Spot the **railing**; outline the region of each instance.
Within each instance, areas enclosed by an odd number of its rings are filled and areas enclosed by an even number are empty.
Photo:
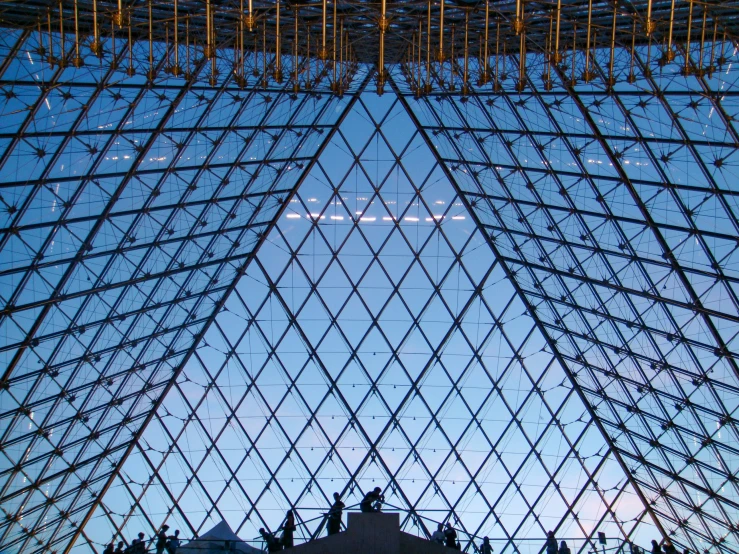
[[[620,539],[608,539],[617,545],[608,546],[599,544],[596,538],[592,539],[557,537],[557,544],[564,540],[573,554],[583,553],[590,554],[649,554],[649,550]],[[542,554],[545,550],[545,538],[500,538],[490,537],[489,541],[496,554]],[[294,536],[296,544],[313,541],[320,538],[327,522],[328,512],[318,508],[295,508],[292,512],[321,511],[319,515],[306,520],[296,521]],[[418,529],[422,528],[421,522],[425,523],[426,529],[432,533],[440,522],[403,508],[384,503],[383,512],[396,512],[408,514]],[[462,552],[479,554],[483,538],[460,529],[455,529]],[[234,552],[237,542],[218,539],[190,539],[180,538],[180,548],[186,547],[189,540],[206,541],[218,544],[223,552]],[[257,537],[240,542],[267,552],[267,546],[262,537]],[[308,531],[308,525],[318,520],[322,521],[313,532]],[[357,508],[359,504],[344,507],[344,512]],[[277,538],[284,529],[281,525],[274,533]],[[342,519],[341,526],[342,530],[346,529]],[[427,536],[417,535],[428,540]]]

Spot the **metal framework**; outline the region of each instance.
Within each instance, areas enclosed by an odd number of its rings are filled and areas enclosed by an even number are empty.
[[[387,68],[388,95],[370,93],[371,64],[354,64],[340,86],[308,89],[277,79],[245,84],[232,69],[233,49],[211,59],[193,56],[188,80],[167,73],[170,45],[158,45],[156,76],[125,74],[125,59],[143,44],[107,48],[103,63],[69,66],[44,64],[44,35],[31,28],[4,30],[0,37],[0,353],[0,550],[12,552],[82,552],[168,524],[192,538],[223,518],[245,539],[260,527],[279,528],[286,509],[296,509],[305,539],[322,533],[321,513],[336,490],[351,504],[373,485],[387,486],[387,501],[404,511],[403,527],[428,536],[433,522],[449,518],[466,536],[495,538],[498,552],[539,552],[544,531],[553,529],[579,552],[590,552],[596,532],[642,545],[663,536],[695,552],[739,551],[739,455],[737,424],[739,404],[737,252],[737,54],[730,37],[701,43],[701,55],[676,44],[674,64],[664,64],[651,43],[597,49],[586,59],[588,79],[573,78],[583,58],[552,64],[544,49],[526,54],[526,84],[496,78],[497,88],[467,80],[455,89],[421,90],[413,58]],[[451,82],[466,72],[482,74],[484,61],[451,58]],[[316,71],[306,57],[285,58],[286,70]],[[23,12],[4,5],[5,23],[22,24]],[[731,20],[737,6],[710,4]],[[667,12],[667,2],[655,2],[655,18]],[[387,55],[403,61],[401,42]],[[411,4],[398,4],[395,11],[414,14]],[[689,8],[679,4],[680,29]]]

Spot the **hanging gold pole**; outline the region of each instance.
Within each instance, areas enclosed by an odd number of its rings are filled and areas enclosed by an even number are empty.
[[[444,63],[444,4],[445,0],[440,0],[440,5],[439,28],[439,45],[437,53],[437,58],[440,63]]]
[[[152,0],[148,0],[148,14],[149,18],[148,23],[148,32],[149,54],[149,69],[147,73],[147,78],[149,81],[153,81],[155,77],[154,63],[153,58],[153,23],[152,4]]]
[[[342,16],[339,21],[339,65],[339,77],[337,85],[337,91],[340,98],[343,94],[344,65],[344,36],[343,25],[344,17]]]
[[[517,36],[523,31],[524,25],[524,18],[523,11],[524,13],[523,2],[525,0],[516,0],[516,12],[514,20],[514,31]]]
[[[275,63],[274,78],[277,83],[282,83],[283,79],[282,61],[281,54],[281,30],[280,21],[281,5],[280,0],[276,0],[276,25],[275,48]]]
[[[636,16],[633,21],[632,38],[631,48],[630,63],[630,71],[626,81],[630,84],[634,84],[636,81],[636,76],[634,72],[635,60],[635,53],[636,31]]]
[[[63,0],[59,0],[59,12],[60,34],[60,45],[59,68],[64,69],[67,65],[67,57],[65,49],[65,42],[64,19],[62,1]]]
[[[614,71],[615,55],[616,46],[615,41],[616,37],[617,11],[617,2],[614,2],[612,24],[612,29],[610,49],[609,70],[609,74],[607,86],[610,90],[615,86],[616,82]]]
[[[122,0],[118,0],[118,8],[116,13],[114,14],[113,19],[114,25],[117,25],[119,27],[123,27],[124,23],[124,16],[123,11]]]
[[[212,40],[211,21],[211,0],[206,0],[206,45],[204,53],[207,60],[213,57],[214,53],[211,41]]]
[[[332,50],[333,72],[333,79],[331,85],[331,89],[336,93],[337,81],[337,55],[336,40],[337,18],[337,0],[333,0],[333,14],[332,37]]]
[[[669,26],[668,41],[667,48],[665,52],[665,60],[669,63],[673,61],[675,57],[675,53],[672,48],[673,32],[674,20],[675,4],[675,0],[672,0],[671,4],[670,19]]]
[[[501,85],[499,77],[500,71],[499,63],[500,51],[500,28],[501,26],[500,19],[498,16],[497,20],[496,31],[496,64],[494,80],[494,92],[500,92],[502,86]]]
[[[699,53],[699,61],[697,65],[698,70],[698,74],[702,77],[705,73],[704,59],[705,49],[705,39],[707,20],[707,10],[705,4],[702,8],[703,14],[701,35]]]
[[[263,22],[262,47],[262,84],[264,88],[267,88],[268,84],[267,52],[266,31],[266,26],[267,24],[266,19]]]
[[[485,9],[485,30],[484,34],[483,65],[483,69],[481,81],[483,86],[489,82],[489,0],[486,0]]]
[[[55,64],[56,60],[54,59],[53,42],[52,25],[51,8],[47,8],[47,16],[48,38],[48,49],[47,62],[52,69]]]
[[[93,40],[90,46],[92,53],[98,57],[102,57],[103,51],[102,44],[99,36],[98,19],[97,0],[93,0]]]
[[[380,37],[379,50],[379,55],[377,71],[377,94],[381,96],[384,92],[384,88],[386,77],[384,57],[385,53],[384,49],[385,45],[385,35],[389,26],[389,22],[386,13],[386,0],[381,0],[381,15],[378,24]],[[419,47],[420,45],[420,34],[419,36]]]
[[[244,17],[244,22],[246,29],[250,32],[254,32],[256,25],[256,18],[253,13],[252,0],[248,0],[248,13]]]
[[[319,52],[319,59],[324,60],[328,60],[328,54],[326,42],[327,40],[327,0],[323,0],[322,5],[322,44],[321,49]]]
[[[178,29],[179,25],[178,10],[178,0],[174,0],[174,20],[173,35],[174,63],[171,69],[171,74],[176,77],[180,76],[182,72],[179,62],[179,36]]]
[[[691,57],[691,35],[693,12],[693,7],[694,5],[692,0],[688,0],[689,6],[689,12],[688,16],[687,29],[685,49],[685,56],[683,74],[686,76],[690,75],[691,71],[690,65]]]
[[[647,5],[646,32],[647,36],[651,36],[654,32],[656,28],[656,22],[653,21],[651,16],[652,14],[652,0],[647,0]]]
[[[576,74],[577,48],[576,40],[577,42],[576,22],[573,26],[573,36],[571,72],[571,76],[570,85],[574,87],[577,83]]]
[[[431,0],[428,0],[427,5],[427,16],[426,47],[426,77],[424,90],[427,94],[432,91],[431,76]]]
[[[520,42],[519,49],[519,76],[518,80],[516,84],[516,89],[519,93],[525,91],[526,81],[526,69],[525,65],[526,61],[526,46],[525,31],[520,34],[519,38]]]
[[[298,23],[298,7],[295,5],[294,12],[294,29],[293,52],[293,93],[297,93],[300,89],[299,74],[298,37],[299,26]]]
[[[553,61],[556,65],[562,62],[562,56],[559,45],[560,39],[560,33],[561,11],[561,0],[558,0],[557,7],[556,30],[555,39],[555,43]]]
[[[469,92],[468,79],[468,64],[469,62],[468,57],[469,53],[468,30],[469,16],[469,12],[466,8],[465,13],[465,23],[464,46],[464,70],[462,88],[462,94],[466,96]]]
[[[588,83],[594,78],[594,73],[591,69],[590,58],[592,23],[592,0],[589,0],[588,7],[588,15],[585,52],[585,69],[582,76],[584,82]]]
[[[708,75],[710,79],[715,69],[714,62],[715,48],[717,39],[718,23],[714,18],[714,25],[713,36],[711,45],[711,49],[709,58]]]
[[[75,56],[73,60],[73,64],[75,68],[80,68],[84,65],[84,61],[80,54],[80,44],[79,29],[78,6],[78,0],[74,0],[74,18],[75,40]]]
[[[186,38],[185,42],[186,58],[186,62],[184,75],[184,79],[189,81],[192,76],[190,69],[190,48],[189,25],[190,17],[188,14],[185,19],[185,24]]]
[[[132,25],[129,24],[128,29],[128,52],[129,56],[128,65],[126,73],[129,77],[135,75],[135,70],[133,62],[133,50],[132,29]]]

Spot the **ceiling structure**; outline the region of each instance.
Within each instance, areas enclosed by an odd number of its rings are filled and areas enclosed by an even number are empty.
[[[737,113],[735,2],[677,2],[547,2],[448,4],[444,24],[438,3],[389,3],[382,49],[380,3],[326,4],[300,3],[286,5],[279,25],[274,4],[251,4],[191,2],[173,5],[73,3],[2,4],[0,44],[0,218],[0,318],[3,364],[0,380],[0,548],[12,552],[84,551],[167,524],[191,538],[224,518],[245,539],[262,526],[276,529],[288,508],[296,508],[304,537],[322,532],[319,515],[337,490],[352,504],[371,486],[387,486],[388,501],[403,511],[404,527],[422,535],[447,516],[466,534],[495,537],[498,552],[537,551],[548,528],[586,553],[599,530],[613,540],[640,543],[664,536],[695,552],[739,551],[739,487],[737,327]]]

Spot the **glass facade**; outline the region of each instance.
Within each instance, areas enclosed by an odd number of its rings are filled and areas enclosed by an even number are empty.
[[[550,528],[579,552],[591,551],[598,532],[643,546],[664,535],[693,552],[735,552],[739,547],[737,418],[739,375],[734,353],[737,328],[737,127],[736,51],[726,43],[716,45],[718,65],[711,74],[682,76],[679,65],[661,67],[641,49],[617,51],[615,68],[638,77],[608,90],[591,82],[569,83],[562,70],[518,93],[511,78],[496,92],[416,96],[398,67],[389,72],[386,95],[372,92],[370,70],[362,65],[346,93],[293,92],[288,83],[260,88],[164,78],[154,83],[91,59],[83,68],[51,68],[41,62],[37,34],[5,30],[0,37],[0,312],[2,367],[0,382],[0,548],[9,552],[82,552],[168,524],[189,539],[224,519],[245,540],[261,527],[278,528],[287,509],[297,509],[300,537],[318,536],[334,490],[353,506],[373,486],[382,486],[407,531],[425,536],[448,517],[464,538],[490,536],[498,552],[537,552]],[[607,51],[592,57],[593,72],[609,73]],[[545,66],[542,56],[530,55],[529,67]]]

